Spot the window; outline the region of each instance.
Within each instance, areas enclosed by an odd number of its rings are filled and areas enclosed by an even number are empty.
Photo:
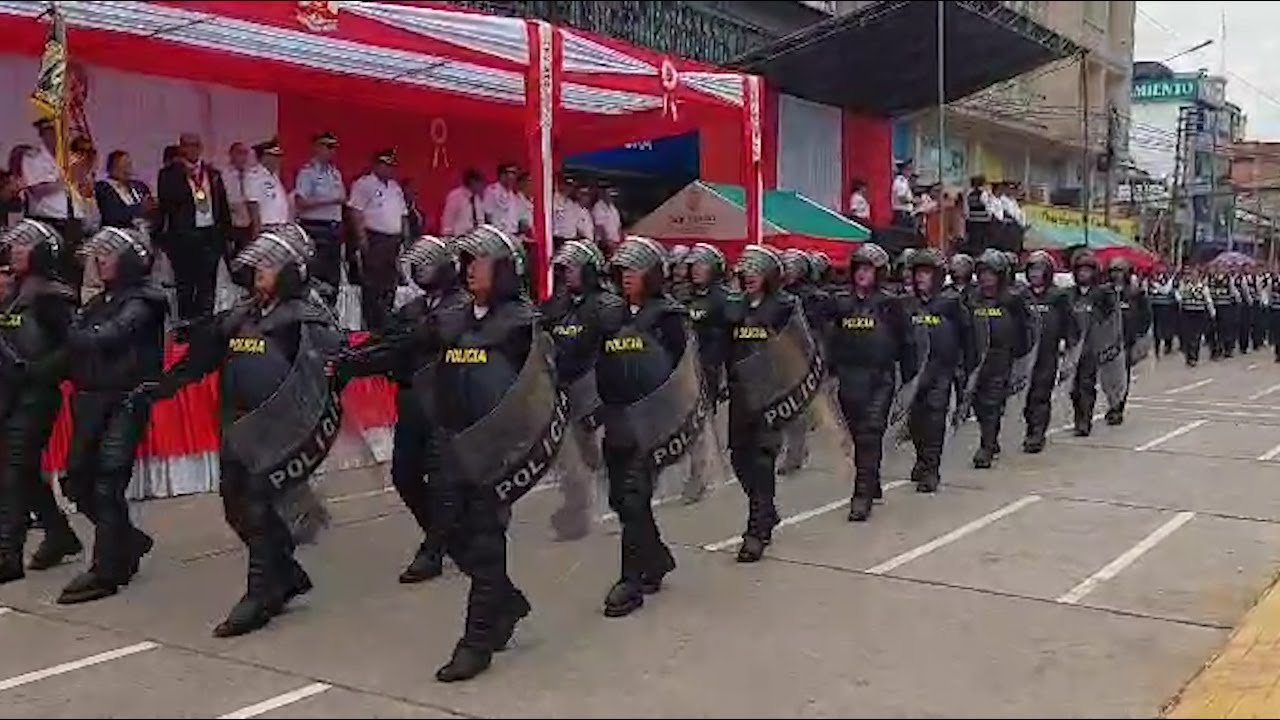
[[[1106,31],[1108,27],[1110,4],[1104,0],[1099,1],[1095,0],[1088,0],[1084,3],[1084,16],[1085,22],[1100,30]]]

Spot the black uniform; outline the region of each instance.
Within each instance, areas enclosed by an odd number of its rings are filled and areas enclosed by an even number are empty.
[[[613,616],[627,615],[644,603],[640,591],[655,591],[661,587],[662,578],[676,567],[674,558],[662,540],[653,513],[651,503],[657,479],[657,470],[649,449],[638,447],[634,439],[612,429],[607,423],[603,441],[603,451],[609,482],[609,503],[622,525],[620,578],[606,600],[605,614]],[[685,309],[667,295],[649,297],[643,306],[620,307],[602,318],[603,350],[597,364],[598,390],[607,412],[611,406],[627,406],[651,394],[670,377],[686,346]]]
[[[1094,409],[1096,402],[1099,365],[1096,348],[1086,345],[1081,353],[1072,392],[1075,431],[1077,435],[1088,435],[1091,431]],[[1114,306],[1117,300],[1115,290],[1108,285],[1095,285],[1087,288],[1077,287],[1069,292],[1075,324],[1080,328],[1090,328],[1093,318],[1104,318],[1114,311]],[[1082,335],[1082,342],[1093,343],[1087,332]]]
[[[160,377],[163,364],[164,321],[167,305],[164,293],[157,287],[141,280],[127,287],[110,288],[90,301],[73,323],[67,342],[70,360],[70,378],[76,389],[71,402],[73,429],[63,493],[95,524],[95,538],[91,569],[64,589],[60,602],[80,602],[112,594],[136,572],[139,558],[151,548],[151,539],[132,525],[125,496],[138,448],[149,420],[151,401],[133,390]]]
[[[1273,276],[1268,279],[1268,286],[1270,341],[1275,352],[1276,361],[1280,363],[1280,278]]]
[[[908,422],[909,431],[915,448],[916,458],[911,475],[912,479],[923,492],[935,490],[940,480],[939,472],[954,378],[959,374],[967,373],[976,363],[971,314],[956,294],[943,292],[926,298],[915,298],[910,302],[912,324],[928,328],[928,358],[919,381]]]
[[[28,514],[32,512],[44,528],[45,538],[33,561],[33,569],[43,569],[82,548],[56,501],[51,488],[41,475],[40,459],[63,402],[59,384],[66,371],[66,340],[75,305],[74,292],[65,284],[32,274],[15,283],[8,296],[0,299],[0,478],[0,583],[21,578]]]
[[[880,473],[883,439],[896,385],[895,367],[900,368],[904,381],[918,370],[910,337],[910,322],[900,300],[881,290],[874,290],[864,297],[853,289],[845,289],[833,298],[829,365],[839,384],[839,402],[854,443],[855,459],[854,498],[876,499],[881,497]]]
[[[1127,283],[1117,289],[1117,300],[1122,316],[1122,326],[1124,334],[1124,341],[1126,373],[1131,372],[1132,350],[1135,343],[1150,331],[1152,319],[1152,307],[1146,293],[1140,288]],[[1125,404],[1122,400],[1118,406],[1109,408],[1107,414],[1107,423],[1118,424],[1122,421]]]
[[[1043,287],[1027,286],[1024,295],[1028,308],[1038,315],[1040,324],[1040,341],[1037,358],[1030,377],[1023,414],[1026,425],[1024,448],[1029,452],[1038,452],[1044,445],[1045,437],[1052,410],[1051,401],[1057,378],[1060,350],[1064,343],[1069,345],[1079,340],[1077,328],[1071,313],[1070,298],[1068,292],[1050,283]]]
[[[391,466],[391,482],[425,536],[410,566],[400,576],[400,582],[410,583],[437,577],[441,572],[444,549],[444,530],[431,520],[430,486],[425,479],[438,470],[439,454],[432,437],[436,422],[428,416],[430,388],[414,388],[415,377],[429,384],[431,369],[439,362],[441,350],[435,336],[435,319],[440,311],[466,302],[469,296],[459,288],[452,285],[423,295],[402,306],[394,312],[388,332],[344,354],[339,372],[342,378],[386,374],[395,382],[397,415]]]
[[[975,287],[970,281],[963,284],[952,284],[944,286],[941,292],[942,295],[956,300],[971,318],[972,302]],[[955,376],[952,381],[953,393],[957,405],[959,405],[965,389],[966,375],[972,368],[967,369],[957,366]],[[967,420],[967,417],[959,420]]]
[[[602,347],[601,316],[622,311],[622,300],[614,292],[598,287],[584,287],[580,292],[562,291],[553,296],[541,307],[542,325],[550,334],[555,345],[557,382],[566,389],[593,370]],[[552,526],[560,539],[572,539],[584,536],[589,530],[589,508],[594,477],[562,477],[560,485],[565,504],[552,515]],[[569,472],[595,471],[603,466],[594,418],[584,418],[570,425],[577,449],[581,453],[584,467],[565,469]]]
[[[806,280],[801,280],[787,286],[785,291],[798,299],[813,337],[825,337],[828,331],[830,308],[830,294]],[[806,415],[784,426],[783,431],[785,450],[779,470],[785,474],[799,469],[804,463],[807,457],[807,438],[810,427],[810,416]]]
[[[972,401],[974,413],[980,426],[980,441],[978,450],[974,457],[975,466],[988,466],[992,457],[1000,452],[999,437],[1001,422],[1009,392],[1009,383],[1014,360],[1028,352],[1033,338],[1026,300],[1020,295],[1002,287],[993,295],[989,296],[979,291],[974,294],[972,310],[975,324],[985,322],[987,339],[983,361],[978,370]]]
[[[706,287],[692,286],[687,305],[690,319],[697,338],[703,390],[709,400],[710,415],[707,428],[714,439],[713,452],[722,452],[716,418],[724,384],[725,366],[729,357],[732,329],[729,321],[730,307],[741,300],[724,282],[714,282]],[[683,490],[683,500],[693,502],[701,498],[707,488],[707,457],[702,453],[693,453],[691,457],[689,477]]]
[[[729,316],[732,337],[728,366],[730,389],[729,420],[729,441],[731,465],[748,499],[748,516],[744,538],[751,538],[766,546],[771,540],[773,528],[779,521],[775,503],[776,475],[776,461],[781,448],[783,431],[769,428],[760,410],[753,411],[736,395],[737,383],[745,381],[734,373],[734,364],[758,352],[761,344],[773,336],[787,324],[800,300],[786,292],[773,290],[754,302],[744,298],[730,307]],[[791,421],[804,429],[803,418]]]
[[[1182,284],[1177,294],[1179,318],[1179,342],[1188,366],[1195,366],[1199,360],[1202,342],[1211,323],[1214,306],[1211,294],[1206,286],[1199,282],[1189,282]]]

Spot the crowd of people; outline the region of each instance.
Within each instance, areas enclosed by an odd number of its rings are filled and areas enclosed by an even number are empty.
[[[110,151],[101,167],[97,150],[83,137],[69,141],[70,168],[65,171],[56,163],[57,135],[51,120],[36,122],[38,140],[14,147],[0,182],[0,227],[9,227],[28,217],[54,228],[64,240],[62,277],[78,292],[84,277],[77,250],[82,240],[104,227],[137,228],[146,231],[171,267],[179,319],[187,322],[212,315],[219,272],[263,227],[297,221],[315,242],[317,251],[311,272],[332,304],[342,283],[360,284],[362,327],[375,331],[386,328],[400,275],[395,264],[400,246],[426,232],[454,238],[486,223],[531,243],[533,211],[528,174],[512,163],[499,164],[492,182],[474,167],[462,171],[459,185],[446,195],[440,218],[425,217],[399,169],[394,148],[374,153],[367,173],[348,184],[335,163],[340,141],[328,131],[314,136],[309,160],[298,170],[291,188],[282,175],[284,148],[274,139],[254,144],[232,143],[220,168],[208,159],[199,134],[183,133],[166,149],[154,187],[134,176],[132,159],[126,150]],[[555,177],[551,233],[558,240],[589,239],[611,250],[620,242],[622,225],[616,190],[609,182],[580,183],[562,173]],[[231,278],[246,286],[246,277]]]

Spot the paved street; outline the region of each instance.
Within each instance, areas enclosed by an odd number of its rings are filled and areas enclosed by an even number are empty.
[[[630,619],[606,620],[599,607],[617,567],[616,525],[606,520],[586,541],[554,543],[546,526],[558,493],[539,491],[521,502],[512,531],[512,572],[536,608],[488,674],[471,683],[443,686],[432,679],[459,633],[465,582],[454,569],[433,584],[400,586],[395,577],[420,539],[380,470],[352,472],[325,481],[337,522],[320,543],[299,553],[318,588],[263,632],[230,641],[211,638],[210,630],[242,592],[243,558],[212,496],[148,503],[140,508],[141,523],[159,542],[140,575],[120,596],[86,606],[59,607],[51,599],[78,568],[67,566],[0,589],[0,677],[0,717],[291,717],[608,716],[651,717],[1151,716],[1158,713],[1217,651],[1271,580],[1280,559],[1280,369],[1268,351],[1187,370],[1178,357],[1140,366],[1126,425],[1112,429],[1099,422],[1092,438],[1071,438],[1061,399],[1049,448],[1039,457],[1020,453],[1020,407],[1007,416],[1003,455],[991,472],[968,467],[976,430],[966,426],[949,445],[941,493],[919,496],[906,481],[910,452],[892,452],[886,458],[886,501],[865,526],[845,522],[849,479],[832,451],[820,452],[809,469],[781,482],[779,500],[785,520],[764,563],[737,566],[732,541],[742,528],[744,500],[737,487],[721,487],[696,506],[661,506],[658,519],[681,564],[664,591]]]

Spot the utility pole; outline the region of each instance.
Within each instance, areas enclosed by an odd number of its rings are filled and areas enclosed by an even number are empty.
[[[1111,223],[1111,210],[1113,197],[1114,171],[1117,155],[1117,145],[1119,125],[1119,117],[1117,109],[1109,104],[1107,111],[1107,127],[1105,160],[1104,215],[1104,226],[1109,228]]]
[[[941,192],[945,192],[944,170],[945,150],[945,115],[946,109],[945,76],[945,24],[944,11],[947,3],[941,0],[936,3],[937,11],[937,40],[936,44],[937,58],[937,109],[938,115],[937,122],[938,144],[937,158],[938,168],[938,176],[937,181]],[[945,230],[941,235],[945,236]]]
[[[1087,63],[1088,59],[1087,52],[1082,50],[1079,56],[1079,92],[1081,104],[1081,123],[1083,142],[1081,158],[1081,188],[1080,199],[1081,209],[1084,226],[1084,241],[1086,248],[1089,243],[1090,219],[1090,188],[1092,177],[1092,168],[1089,127],[1089,101]]]
[[[1181,205],[1185,195],[1185,183],[1189,165],[1186,156],[1194,108],[1180,107],[1177,125],[1177,137],[1173,171],[1170,178],[1168,224],[1168,231],[1170,258],[1175,268],[1180,268],[1184,261]]]

